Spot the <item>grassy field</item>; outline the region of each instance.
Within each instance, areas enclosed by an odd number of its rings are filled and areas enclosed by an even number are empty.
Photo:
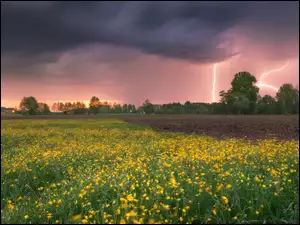
[[[1,120],[53,120],[99,120],[116,119],[139,125],[145,125],[151,127],[157,131],[165,131],[182,132],[190,134],[203,134],[221,139],[230,137],[235,138],[245,138],[253,140],[264,139],[295,140],[299,140],[299,115],[238,115],[240,116],[234,115],[147,115],[133,114],[129,115],[125,114],[101,114],[99,115],[30,115],[18,117],[19,116],[2,116]]]
[[[218,140],[210,137],[168,132],[157,132],[148,127],[130,124],[119,120],[3,120],[1,126],[1,223],[8,223],[55,224],[62,223],[190,223],[194,221],[208,223],[299,223],[298,205],[299,177],[299,142],[292,140],[288,141],[262,140],[254,144],[237,139]]]

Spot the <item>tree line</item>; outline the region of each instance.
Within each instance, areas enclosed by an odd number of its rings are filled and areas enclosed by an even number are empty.
[[[23,98],[20,103],[19,109],[15,109],[18,113],[34,115],[39,114],[59,113],[68,114],[87,114],[110,113],[132,113],[155,114],[250,114],[299,114],[299,87],[295,88],[292,84],[283,84],[279,89],[275,97],[268,95],[262,96],[258,95],[259,89],[255,84],[257,82],[256,77],[247,72],[238,72],[235,76],[231,83],[231,88],[226,91],[222,91],[219,93],[221,100],[217,103],[210,103],[192,102],[188,101],[183,104],[174,102],[174,103],[156,105],[151,103],[148,99],[144,102],[142,106],[136,109],[135,105],[131,104],[125,104],[121,105],[116,103],[110,105],[107,101],[102,102],[98,97],[94,96],[90,99],[89,105],[87,106],[82,102],[69,102],[63,103],[61,102],[53,103],[51,110],[46,103],[38,102],[35,97],[32,96]]]
[[[15,111],[20,114],[34,115],[58,114],[87,114],[110,113],[137,113],[137,110],[134,104],[125,104],[123,105],[115,103],[110,105],[107,101],[101,102],[98,97],[94,96],[90,99],[90,102],[88,107],[82,102],[78,101],[74,102],[57,102],[53,103],[51,109],[46,103],[38,102],[36,98],[32,96],[25,97],[20,101],[19,109],[15,108]]]

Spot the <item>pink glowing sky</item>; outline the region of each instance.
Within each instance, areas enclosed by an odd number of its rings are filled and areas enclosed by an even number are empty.
[[[284,29],[264,27],[254,20],[247,19],[236,23],[222,31],[217,42],[207,44],[199,39],[200,44],[212,46],[212,49],[222,49],[222,55],[208,53],[195,57],[195,53],[182,57],[178,57],[176,52],[160,52],[161,48],[149,50],[154,44],[176,43],[180,46],[185,39],[194,44],[193,35],[203,35],[193,31],[190,36],[180,36],[184,26],[167,25],[178,38],[173,40],[171,36],[160,43],[161,39],[152,42],[146,41],[142,45],[140,40],[127,37],[129,44],[100,42],[94,41],[83,43],[62,49],[53,53],[44,48],[39,54],[29,53],[26,48],[21,54],[14,54],[16,50],[8,46],[14,45],[7,40],[4,51],[1,50],[1,68],[1,105],[8,107],[17,106],[23,96],[35,96],[39,101],[51,104],[58,101],[83,101],[87,103],[92,96],[97,96],[102,100],[107,100],[112,102],[131,103],[139,106],[147,98],[156,104],[171,102],[179,102],[183,103],[188,100],[195,102],[212,102],[213,68],[214,63],[218,63],[216,78],[216,100],[219,100],[218,91],[229,89],[231,81],[235,73],[246,70],[258,78],[264,72],[281,67],[289,60],[289,64],[284,70],[270,74],[264,79],[264,83],[278,87],[285,83],[291,83],[295,86],[299,84],[299,29],[295,26],[285,27],[286,22],[277,25]],[[260,88],[260,95],[269,94],[275,96],[275,91],[268,88]],[[37,10],[33,7],[16,5],[8,7],[18,7],[22,10]],[[7,21],[2,17],[8,28],[12,17],[7,16]],[[126,10],[118,14],[120,17],[127,18]],[[40,10],[49,7],[47,4],[42,6],[35,6]],[[1,32],[1,39],[5,38],[5,27]],[[90,26],[80,31],[89,33]],[[7,29],[7,38],[14,33]],[[96,23],[97,18],[87,18]],[[211,49],[199,49],[200,53]],[[24,45],[28,45],[28,42],[24,41]],[[204,38],[209,37],[205,33]],[[264,15],[263,11],[259,15]],[[299,21],[295,21],[296,26]],[[163,31],[161,35],[166,35]],[[290,14],[289,10],[286,15]]]

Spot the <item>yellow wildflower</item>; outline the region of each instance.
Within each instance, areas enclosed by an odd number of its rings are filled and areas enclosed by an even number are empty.
[[[138,214],[132,210],[130,212],[126,214],[126,217],[134,217]]]
[[[225,196],[220,197],[222,198],[224,204],[228,204],[229,201],[227,197]]]
[[[9,203],[8,206],[8,208],[12,210],[13,208],[14,210],[14,204],[13,203]]]
[[[75,221],[81,218],[81,214],[76,214],[78,215],[74,215],[72,218],[72,221]]]
[[[217,215],[217,213],[215,209],[213,209],[212,212],[213,215]]]
[[[137,220],[133,220],[133,224],[139,224],[141,223]]]
[[[227,189],[231,189],[232,187],[232,185],[231,184],[227,184],[226,187]]]
[[[121,219],[119,223],[120,224],[126,224],[126,221],[123,219]]]
[[[128,202],[129,201],[133,201],[134,200],[134,196],[133,198],[132,194],[129,194],[127,197]]]

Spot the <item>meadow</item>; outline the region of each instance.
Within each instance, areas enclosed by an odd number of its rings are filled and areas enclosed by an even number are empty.
[[[258,140],[254,143],[249,141],[236,138],[218,139],[208,136],[156,131],[149,127],[132,124],[117,119],[95,120],[53,120],[1,120],[1,223],[53,224],[70,223],[75,224],[104,223],[108,224],[145,223],[210,223],[299,223],[299,142],[295,140]]]

